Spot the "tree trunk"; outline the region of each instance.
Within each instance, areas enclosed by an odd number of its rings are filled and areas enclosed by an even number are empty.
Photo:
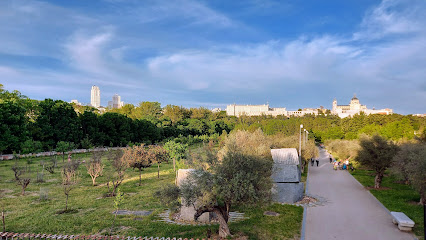
[[[96,178],[92,177],[92,183],[94,187],[96,185],[95,180],[96,182]]]
[[[21,195],[24,196],[25,192],[25,187],[23,185],[22,188]]]
[[[67,211],[68,197],[69,195],[67,193],[66,198],[66,206],[65,211]]]
[[[157,178],[161,177],[160,176],[159,171],[160,171],[160,167],[159,163],[157,163],[158,169],[158,174]]]
[[[173,168],[175,172],[176,170],[176,166],[175,168],[176,162],[175,158],[173,158]]]
[[[381,173],[377,173],[375,177],[375,183],[374,187],[375,189],[379,189],[383,178],[383,175],[385,174]]]
[[[2,211],[2,220],[3,228],[3,232],[6,232],[5,224],[5,220],[4,209]]]
[[[140,170],[139,173],[140,173],[139,176],[139,186],[141,186],[141,180],[142,168],[138,169]]]
[[[227,238],[228,236],[232,236],[230,232],[229,227],[226,220],[225,221],[225,216],[223,215],[223,211],[218,210],[220,209],[215,209],[214,211],[216,214],[220,225],[219,228],[219,237],[223,238]],[[228,218],[226,215],[226,219]]]
[[[117,214],[118,210],[117,208],[115,214],[113,221],[110,231],[110,236],[112,234],[113,228],[115,224]]]

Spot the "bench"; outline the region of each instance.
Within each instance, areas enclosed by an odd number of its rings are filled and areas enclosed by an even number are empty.
[[[404,231],[411,231],[415,224],[410,218],[403,213],[401,212],[391,212],[391,216],[393,217],[393,223],[398,225],[399,230]]]

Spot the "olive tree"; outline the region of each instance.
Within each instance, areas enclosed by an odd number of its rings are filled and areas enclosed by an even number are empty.
[[[420,204],[426,205],[426,143],[410,143],[403,145],[397,155],[393,158],[394,165],[392,169],[397,173],[403,177],[403,179],[410,183],[420,194]]]
[[[179,190],[170,191],[170,187],[163,190],[173,193],[172,196],[178,196],[177,192],[183,199],[183,203],[187,206],[193,206],[196,211],[194,218],[196,221],[204,212],[215,212],[220,225],[219,230],[219,236],[225,238],[231,235],[228,225],[229,215],[232,207],[238,204],[251,205],[259,205],[268,202],[270,199],[272,183],[270,178],[272,169],[272,159],[267,157],[254,155],[247,155],[235,150],[229,149],[225,154],[220,162],[217,159],[217,164],[207,170],[197,170],[190,174],[186,180],[180,185]],[[170,197],[168,200],[172,202],[177,200]]]
[[[356,162],[357,161],[363,165],[371,168],[376,172],[374,188],[379,188],[386,170],[388,168],[391,166],[393,157],[397,154],[398,148],[393,142],[389,141],[378,135],[374,135],[373,137],[363,137],[360,141],[360,149],[356,158]]]

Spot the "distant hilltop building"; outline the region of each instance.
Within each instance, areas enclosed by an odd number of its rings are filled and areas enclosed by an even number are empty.
[[[91,104],[89,104],[93,107],[98,108],[100,107],[100,90],[98,86],[93,85],[91,89]]]
[[[367,109],[366,105],[361,105],[358,98],[357,98],[355,94],[354,96],[351,100],[349,105],[337,105],[337,101],[335,98],[333,102],[332,113],[337,115],[341,118],[343,118],[364,112],[366,115],[373,114],[381,114],[388,115],[393,113],[393,110],[388,108],[384,109],[377,110],[373,109]]]
[[[112,101],[108,101],[108,107],[113,108],[120,108],[124,106],[124,102],[121,101],[121,97],[117,94],[114,94],[112,98]]]
[[[73,100],[72,99],[70,103],[73,103],[79,106],[80,106],[83,104],[77,101],[79,100],[74,99]]]
[[[273,116],[282,115],[286,115],[287,111],[286,112],[286,108],[271,108],[270,109],[269,104],[259,105],[244,105],[230,104],[232,105],[227,105],[226,112],[228,116],[239,116],[243,115],[248,116],[272,115]]]
[[[281,115],[289,117],[292,116],[302,116],[306,114],[311,114],[318,115],[318,109],[306,108],[300,111],[287,111],[286,108],[273,108],[269,107],[269,104],[259,105],[244,105],[230,104],[232,105],[227,105],[226,112],[228,116],[243,116],[241,115],[250,116],[258,116],[265,115],[276,116]]]

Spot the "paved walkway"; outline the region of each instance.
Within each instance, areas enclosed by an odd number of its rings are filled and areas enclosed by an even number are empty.
[[[305,240],[328,240],[332,239],[347,240],[403,240],[401,239],[413,240],[414,236],[412,234],[399,231],[396,225],[392,224],[392,218],[386,209],[362,186],[346,171],[340,170],[335,171],[329,162],[328,153],[321,149],[320,152],[319,166],[314,165],[309,167],[308,183],[308,195],[313,196],[317,196],[325,202],[322,206],[308,207],[306,213]]]

